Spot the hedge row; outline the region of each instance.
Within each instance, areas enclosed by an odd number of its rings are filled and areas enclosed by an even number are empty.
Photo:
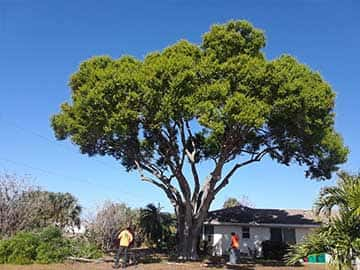
[[[49,227],[37,232],[21,232],[9,239],[0,240],[0,264],[23,264],[40,263],[44,264],[62,262],[69,256],[92,258],[98,258],[102,256],[102,253],[93,245],[87,242],[68,239],[63,236],[61,230],[55,227]]]

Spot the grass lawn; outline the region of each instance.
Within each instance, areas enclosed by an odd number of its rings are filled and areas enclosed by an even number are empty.
[[[141,264],[134,266],[127,267],[126,269],[133,270],[133,269],[156,270],[183,270],[190,269],[194,270],[211,269],[228,269],[251,270],[283,270],[287,269],[308,270],[324,270],[326,269],[325,265],[308,265],[301,267],[276,267],[272,266],[252,265],[244,265],[234,268],[216,268],[206,267],[199,263],[186,263],[181,264],[169,263],[153,263],[151,264]],[[90,264],[84,263],[71,263],[69,264],[62,264],[40,265],[35,264],[33,265],[17,266],[19,265],[0,265],[0,270],[61,270],[65,269],[74,270],[99,270],[112,269],[111,263]]]

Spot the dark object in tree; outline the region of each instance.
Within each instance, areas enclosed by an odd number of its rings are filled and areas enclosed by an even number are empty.
[[[80,147],[81,152],[92,156],[97,154],[111,156],[120,161],[127,170],[138,170],[142,180],[153,184],[163,190],[173,206],[177,217],[179,241],[179,255],[185,258],[197,258],[198,237],[209,208],[216,195],[227,185],[238,168],[261,161],[266,156],[279,163],[287,166],[293,163],[306,166],[306,177],[329,180],[332,172],[338,170],[338,165],[346,161],[348,151],[339,135],[334,128],[334,104],[335,94],[328,83],[321,76],[289,55],[285,55],[273,60],[267,60],[261,50],[265,45],[265,35],[246,21],[231,21],[222,25],[214,25],[208,33],[204,34],[201,46],[182,40],[160,52],[149,53],[143,61],[127,55],[115,60],[106,56],[95,57],[84,62],[72,76],[69,84],[72,91],[72,102],[62,104],[60,113],[53,116],[51,122],[57,139],[69,138]],[[207,161],[212,168],[202,183],[198,165]],[[189,169],[192,175],[189,179],[184,171]],[[225,165],[233,166],[227,170]]]
[[[283,260],[285,255],[287,252],[289,248],[289,245],[281,241],[275,241],[267,240],[262,242],[262,254],[265,259],[276,260]]]

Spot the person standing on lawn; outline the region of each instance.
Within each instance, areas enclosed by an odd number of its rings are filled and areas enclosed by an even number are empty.
[[[115,266],[114,264],[113,268],[119,268],[119,265],[120,255],[122,255],[124,256],[124,260],[122,263],[122,268],[125,268],[126,266],[127,261],[128,251],[130,245],[133,241],[133,235],[131,232],[130,226],[129,228],[128,226],[125,230],[121,231],[118,237],[119,241],[119,247],[116,254],[115,259]]]
[[[239,262],[240,252],[239,247],[240,249],[240,243],[239,236],[234,232],[231,233],[231,234],[230,259],[230,264],[236,264]]]

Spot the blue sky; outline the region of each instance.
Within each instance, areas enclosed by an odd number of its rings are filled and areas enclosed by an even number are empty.
[[[79,63],[95,55],[109,55],[116,58],[126,53],[141,58],[151,51],[159,50],[181,39],[186,39],[199,44],[202,35],[214,23],[223,23],[230,19],[246,19],[265,31],[267,38],[266,56],[271,60],[284,53],[292,54],[300,61],[321,73],[337,93],[336,108],[336,126],[351,151],[348,162],[342,168],[356,173],[360,166],[359,120],[360,96],[359,86],[360,78],[360,1],[305,0],[221,1],[210,0],[198,1],[173,0],[155,1],[50,1],[0,0],[0,171],[32,176],[38,184],[51,191],[68,191],[74,194],[89,211],[106,199],[127,202],[130,206],[139,207],[151,202],[160,203],[167,210],[172,210],[164,195],[149,184],[141,182],[136,173],[128,173],[111,158],[90,158],[79,153],[78,148],[68,141],[56,142],[49,124],[49,117],[59,111],[59,104],[70,99],[70,91],[67,85],[70,74],[77,70]],[[240,170],[234,177],[228,188],[221,192],[212,207],[219,208],[227,197],[239,197],[246,194],[257,207],[272,208],[310,208],[322,185],[333,185],[334,181],[318,182],[304,178],[304,169],[297,166],[283,167],[269,160]],[[206,166],[202,172],[206,173]]]

